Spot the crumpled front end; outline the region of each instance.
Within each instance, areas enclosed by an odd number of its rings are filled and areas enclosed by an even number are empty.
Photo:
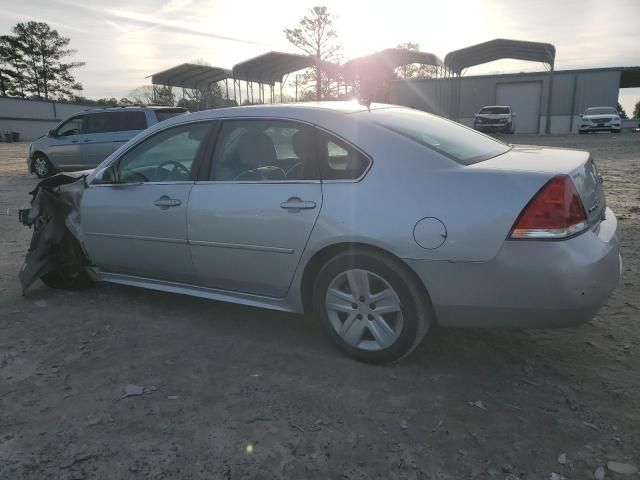
[[[59,269],[65,268],[64,262],[67,260],[61,251],[63,243],[70,235],[75,239],[83,250],[84,243],[82,230],[80,224],[80,200],[86,187],[85,178],[89,172],[83,171],[56,175],[40,182],[32,192],[31,208],[19,210],[19,221],[25,225],[34,228],[30,246],[19,274],[20,281],[24,292],[38,279]]]

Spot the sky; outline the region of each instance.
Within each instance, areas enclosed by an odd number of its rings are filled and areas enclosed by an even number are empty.
[[[45,21],[71,40],[71,47],[77,50],[74,60],[87,62],[85,66],[76,70],[76,77],[84,86],[83,95],[90,98],[127,96],[134,87],[151,83],[147,76],[185,62],[200,60],[215,66],[229,68],[236,63],[272,50],[296,52],[282,33],[284,28],[291,27],[314,5],[326,5],[337,18],[336,25],[345,60],[410,41],[419,43],[422,50],[434,53],[442,58],[450,51],[495,38],[504,38],[548,42],[556,45],[556,69],[588,68],[640,65],[640,0],[618,0],[611,2],[596,0],[441,0],[391,1],[327,0],[323,1],[289,0],[256,1],[252,0],[24,0],[20,2],[0,0],[0,34],[8,33],[17,22],[30,20]],[[534,63],[503,60],[469,69],[465,74],[529,71],[543,70],[543,65]],[[620,100],[628,112],[640,98],[640,89],[622,89]]]

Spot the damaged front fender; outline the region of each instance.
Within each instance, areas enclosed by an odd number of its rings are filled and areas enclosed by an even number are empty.
[[[19,275],[23,293],[39,278],[60,278],[64,275],[86,275],[85,268],[88,261],[84,247],[84,239],[80,222],[80,202],[86,186],[85,179],[89,172],[84,171],[54,175],[40,182],[32,192],[31,208],[19,211],[19,222],[34,229],[29,249]]]

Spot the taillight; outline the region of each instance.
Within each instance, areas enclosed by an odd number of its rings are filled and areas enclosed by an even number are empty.
[[[542,187],[520,214],[511,231],[510,238],[517,239],[551,239],[568,237],[576,234],[587,228],[587,218],[583,204],[572,180],[567,175],[560,175],[553,178]]]

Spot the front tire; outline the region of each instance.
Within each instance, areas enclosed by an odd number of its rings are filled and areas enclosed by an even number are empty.
[[[621,129],[613,129],[612,128],[611,133],[620,133],[621,131]]]
[[[377,364],[397,361],[412,352],[426,334],[431,322],[431,306],[423,287],[404,263],[392,257],[373,250],[362,250],[343,252],[329,260],[317,275],[314,286],[313,304],[315,313],[338,348],[353,359],[364,362]]]
[[[32,163],[32,171],[40,178],[46,178],[54,174],[55,170],[53,166],[49,160],[44,154],[40,153],[35,153]]]

